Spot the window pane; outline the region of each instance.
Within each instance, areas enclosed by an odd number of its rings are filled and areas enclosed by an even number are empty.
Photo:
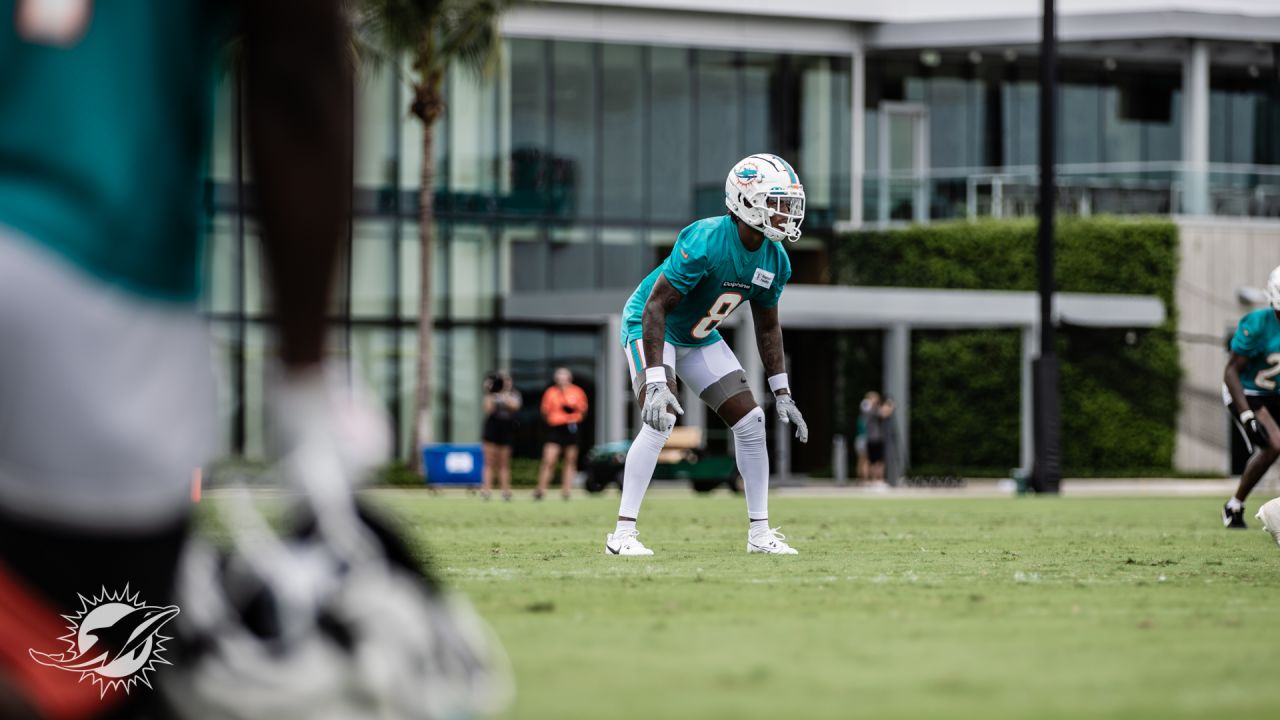
[[[205,283],[201,304],[203,310],[219,313],[229,313],[238,311],[239,302],[235,294],[237,269],[235,264],[237,249],[235,216],[228,214],[218,214],[210,220],[205,237],[206,248]]]
[[[242,399],[235,395],[235,385],[233,381],[233,365],[239,350],[235,337],[234,324],[229,322],[212,322],[208,325],[211,349],[211,365],[215,381],[216,403],[216,430],[212,452],[215,459],[224,457],[232,453],[233,424],[235,416],[235,411]]]
[[[648,265],[650,250],[642,241],[639,230],[615,228],[606,228],[601,230],[601,246],[602,260],[601,287],[632,290],[651,269]]]
[[[800,123],[801,152],[793,161],[805,187],[806,200],[811,207],[826,209],[831,205],[831,180],[834,163],[837,159],[832,152],[834,142],[833,79],[829,61],[824,58],[814,58],[805,62],[799,79],[801,91]]]
[[[400,330],[400,389],[402,410],[399,429],[401,441],[402,455],[407,456],[418,451],[412,435],[412,431],[416,410],[418,344],[417,329],[410,328]],[[433,441],[440,442],[445,441],[444,406],[444,395],[446,363],[449,335],[448,331],[437,330],[433,336],[433,361],[431,366],[433,394],[432,407]]]
[[[741,119],[743,114],[739,94],[733,53],[721,51],[698,51],[697,56],[696,81],[697,85],[697,128],[695,190],[695,213],[699,218],[724,212],[724,185],[729,169],[745,154],[740,147]]]
[[[1002,89],[1002,100],[1004,115],[1004,157],[1006,166],[1025,166],[1034,165],[1038,159],[1038,88],[1036,84],[1028,82],[1015,82],[1005,84]]]
[[[644,168],[641,101],[642,50],[637,46],[604,45],[602,49],[602,166],[605,170],[601,191],[602,213],[606,218],[637,219],[643,217]]]
[[[509,92],[511,111],[510,139],[511,165],[511,193],[506,211],[518,214],[540,214],[545,212],[551,159],[548,145],[546,40],[512,39],[509,46],[510,74]]]
[[[379,189],[392,183],[394,169],[394,143],[393,132],[400,109],[393,107],[393,84],[396,80],[395,72],[389,67],[375,68],[365,63],[356,81],[355,118],[356,125],[354,167],[356,186],[365,189]]]
[[[234,138],[232,113],[234,85],[234,73],[227,63],[220,66],[215,90],[213,110],[213,121],[209,160],[208,175],[211,180],[221,183],[229,183],[233,181],[233,168],[234,152],[232,144]]]
[[[266,296],[267,280],[265,275],[266,269],[256,224],[251,222],[246,222],[245,233],[245,246],[243,259],[244,267],[244,305],[246,314],[253,316],[260,316],[268,311],[268,300]]]
[[[451,442],[479,442],[484,418],[481,404],[482,394],[481,390],[484,374],[495,367],[493,330],[471,327],[455,327],[450,330],[449,360],[447,367],[449,438]]]
[[[390,317],[394,312],[393,283],[395,245],[392,238],[393,226],[389,220],[358,220],[353,223],[351,289],[351,312],[354,317],[370,317],[383,318]]]
[[[779,65],[780,56],[767,53],[748,53],[743,56],[741,72],[743,94],[742,101],[743,144],[740,156],[763,152],[782,152],[780,129],[773,126],[780,73]],[[794,164],[799,165],[798,159],[792,159]]]
[[[493,315],[496,296],[495,281],[497,269],[496,264],[496,245],[488,228],[481,226],[458,225],[454,227],[449,246],[449,290],[451,314],[452,319],[490,319]]]
[[[554,210],[557,215],[594,217],[596,213],[596,194],[594,44],[558,41],[553,43],[553,148],[557,158],[565,166],[557,168],[552,190]]]
[[[557,290],[596,288],[599,274],[596,265],[595,245],[592,241],[592,234],[588,228],[576,227],[572,228],[554,228],[551,233],[550,254],[550,289]]]
[[[502,230],[502,243],[510,259],[504,277],[509,278],[509,292],[533,292],[545,290],[551,285],[546,275],[549,262],[549,246],[543,239],[543,230],[536,226],[507,227]]]
[[[392,376],[392,363],[397,361],[396,330],[388,329],[356,326],[351,329],[350,352],[353,375],[364,384],[376,402],[389,413],[395,389],[391,386]]]
[[[485,207],[484,202],[496,192],[496,146],[498,116],[495,89],[495,76],[491,73],[480,76],[456,62],[450,69],[448,113],[451,120],[448,141],[449,190],[455,202],[460,202],[464,208]]]
[[[692,143],[691,138],[692,104],[688,50],[656,47],[650,50],[650,133],[652,147],[648,148],[651,166],[648,193],[649,216],[655,219],[685,223],[692,219],[693,186],[691,172]]]
[[[407,222],[402,226],[399,244],[400,258],[400,309],[402,318],[415,319],[419,316],[421,243],[418,232],[419,225],[415,222]],[[445,296],[445,285],[446,269],[444,244],[445,240],[442,235],[442,227],[438,222],[435,227],[434,258],[432,265],[432,295],[437,316],[441,311],[441,305]]]
[[[244,380],[245,396],[242,400],[244,408],[245,434],[244,456],[250,458],[263,458],[267,457],[266,436],[266,420],[264,399],[265,395],[266,379],[270,358],[275,356],[274,349],[269,347],[269,336],[263,325],[251,324],[246,329],[244,353]]]
[[[1141,160],[1141,129],[1139,123],[1122,119],[1120,113],[1121,93],[1118,87],[1108,87],[1103,90],[1103,109],[1106,162],[1131,162]]]
[[[1057,151],[1060,163],[1067,164],[1103,162],[1100,143],[1102,90],[1097,84],[1067,84],[1061,86],[1059,93],[1059,135]]]

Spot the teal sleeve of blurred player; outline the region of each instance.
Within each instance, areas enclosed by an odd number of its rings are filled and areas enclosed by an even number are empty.
[[[1241,318],[1230,344],[1231,351],[1245,357],[1253,356],[1257,351],[1261,334],[1261,322],[1257,312],[1251,312]]]
[[[205,153],[210,133],[216,54],[231,34],[233,18],[227,4],[208,0],[142,0],[96,4],[67,38],[47,38],[24,24],[14,0],[0,0],[0,105],[4,129],[0,134],[0,224],[43,246],[91,277],[148,298],[193,301],[199,289]]]
[[[1230,344],[1231,351],[1250,360],[1240,375],[1244,390],[1251,395],[1274,394],[1278,392],[1276,378],[1280,373],[1280,321],[1269,307],[1246,314],[1240,321]]]

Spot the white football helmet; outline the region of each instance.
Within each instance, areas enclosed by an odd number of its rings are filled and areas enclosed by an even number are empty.
[[[747,225],[761,232],[770,240],[780,241],[784,238],[793,242],[800,237],[805,208],[804,189],[792,167],[779,156],[761,153],[749,156],[735,164],[726,178],[725,200],[728,210]],[[782,218],[782,223],[775,224],[775,218]]]
[[[1278,267],[1270,273],[1266,289],[1266,297],[1272,309],[1277,312],[1280,312],[1280,267]]]

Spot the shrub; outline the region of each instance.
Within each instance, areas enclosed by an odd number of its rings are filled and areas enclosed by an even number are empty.
[[[1166,220],[1101,218],[1059,220],[1056,249],[1056,284],[1059,291],[1155,295],[1164,302],[1168,318],[1160,328],[1133,331],[1062,326],[1057,336],[1061,365],[1063,463],[1067,473],[1147,472],[1172,468],[1181,369],[1174,330],[1177,321],[1174,297],[1178,259],[1176,224]],[[916,332],[913,337],[911,432],[913,466],[1007,469],[1018,464],[1020,340],[1015,330],[982,330],[957,332]],[[829,248],[831,282],[838,284],[932,288],[1030,291],[1036,289],[1036,222],[989,220],[858,232],[834,239]]]

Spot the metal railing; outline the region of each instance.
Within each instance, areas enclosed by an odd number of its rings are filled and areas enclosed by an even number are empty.
[[[1280,166],[1260,165],[1212,164],[1197,171],[1179,162],[1138,162],[1130,163],[1068,164],[1058,165],[1058,212],[1083,216],[1103,213],[1126,215],[1152,214],[1163,215],[1181,214],[1232,217],[1280,218]],[[1037,169],[1033,166],[938,169],[921,176],[907,172],[865,176],[863,186],[864,216],[866,223],[888,225],[965,218],[1034,216],[1038,203]]]

